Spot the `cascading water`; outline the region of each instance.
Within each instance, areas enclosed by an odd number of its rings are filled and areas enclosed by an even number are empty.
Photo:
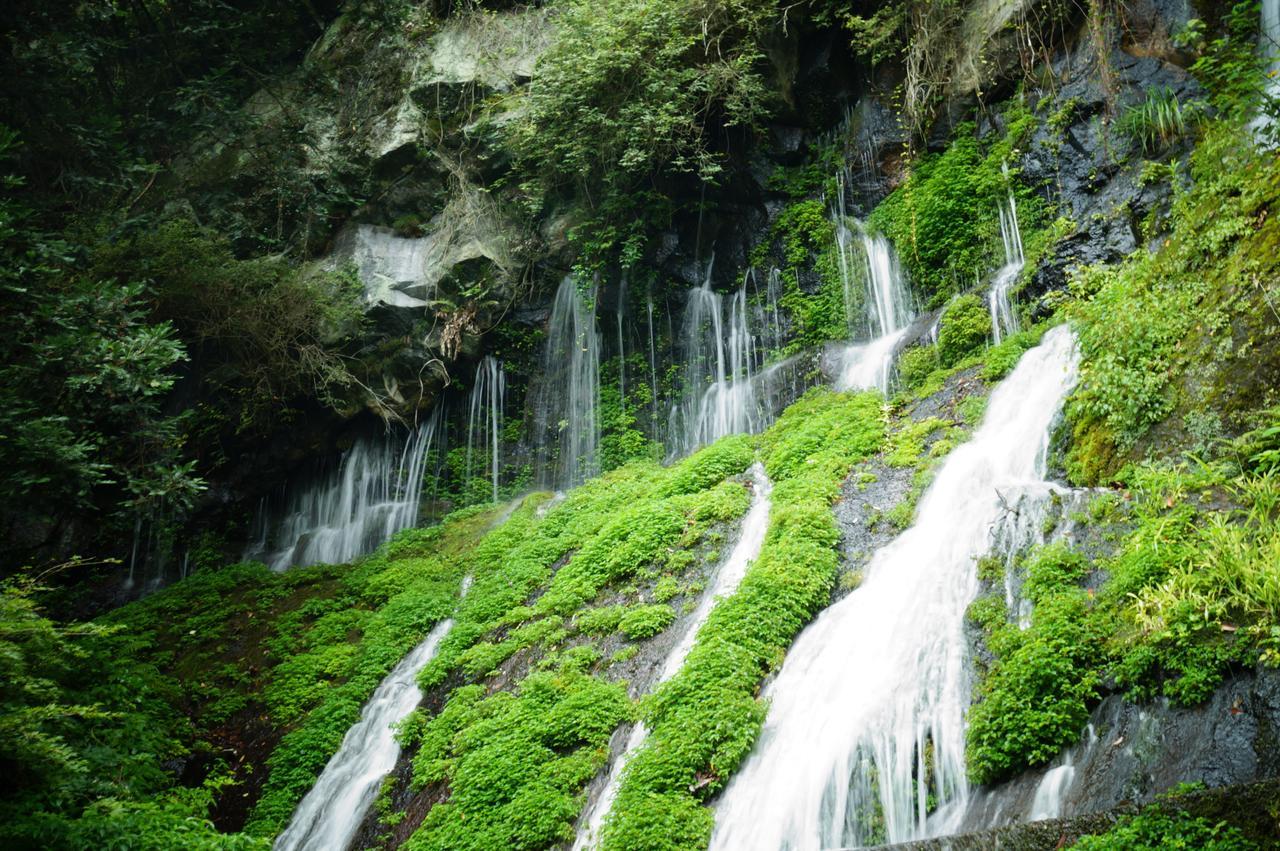
[[[843,390],[876,388],[888,392],[895,349],[906,333],[912,314],[910,294],[896,257],[887,239],[870,233],[860,227],[856,238],[843,221],[837,221],[837,250],[840,271],[846,294],[846,313],[852,313],[849,305],[864,304],[869,341],[845,347],[840,359],[837,386]],[[864,291],[863,298],[854,295],[860,282]],[[859,324],[850,318],[851,329]]]
[[[764,352],[775,352],[781,350],[785,342],[780,307],[783,287],[780,270],[775,267],[771,269],[765,279],[765,285],[763,289],[759,286],[759,278],[753,268],[748,268],[744,282],[744,288],[752,291],[755,298],[754,325],[761,329],[760,336],[761,347]]]
[[[1260,51],[1267,62],[1267,72],[1265,84],[1265,94],[1271,99],[1280,98],[1280,0],[1261,0],[1261,21],[1259,37]],[[1270,126],[1271,121],[1265,116],[1260,116],[1252,123],[1255,130]]]
[[[562,282],[554,299],[544,356],[544,382],[535,416],[540,450],[540,483],[549,487],[568,488],[599,472],[599,445],[600,441],[599,396],[600,342],[594,314],[594,290],[588,302],[580,291],[575,276],[569,275]]]
[[[377,688],[362,710],[360,718],[346,733],[339,749],[330,760],[315,784],[298,806],[287,828],[277,839],[273,851],[340,851],[347,848],[359,827],[384,777],[394,768],[401,752],[393,726],[409,715],[423,699],[417,684],[417,675],[434,657],[441,642],[452,628],[453,620],[449,618],[438,623],[421,643],[403,658]],[[470,576],[463,581],[460,594],[464,597],[470,585]]]
[[[697,634],[718,601],[735,593],[749,566],[759,555],[767,529],[772,485],[761,464],[757,463],[751,468],[753,487],[752,503],[742,522],[739,540],[725,561],[719,566],[711,586],[703,592],[700,602],[679,641],[667,655],[655,687],[673,677],[682,667],[695,642]],[[605,785],[588,808],[580,823],[573,850],[578,851],[591,847],[600,839],[600,829],[614,802],[624,770],[631,756],[644,741],[648,731],[643,723],[637,723],[632,729],[623,751],[615,758],[608,773]]]
[[[620,281],[615,314],[618,348],[620,396],[624,407],[626,403],[626,350],[624,330],[624,317],[627,294],[627,275],[624,270]]]
[[[727,298],[711,289],[711,274],[709,269],[703,286],[690,290],[681,330],[684,363],[682,400],[672,408],[669,435],[671,457],[678,457],[728,434],[756,432],[767,423],[768,410],[757,397],[753,377],[758,364],[757,342],[749,327],[746,285]]]
[[[713,849],[786,849],[792,851],[901,841],[954,831],[969,796],[964,763],[964,715],[970,697],[963,615],[978,589],[974,560],[989,547],[991,526],[1001,515],[1001,489],[1044,478],[1049,429],[1076,377],[1075,343],[1066,326],[1051,330],[991,395],[984,421],[970,441],[951,452],[920,503],[915,524],[874,555],[860,588],[821,614],[798,638],[769,691],[770,711],[755,751],[725,792],[718,807]]]
[[[468,428],[466,466],[468,480],[473,476],[473,450],[485,452],[491,483],[492,499],[497,502],[501,461],[501,443],[506,384],[502,363],[491,356],[485,356],[478,366],[470,398]]]
[[[1072,787],[1076,773],[1072,751],[1068,749],[1057,760],[1058,764],[1047,770],[1037,787],[1026,821],[1032,821],[1062,817],[1064,813],[1066,795]],[[1097,744],[1099,736],[1091,723],[1087,729],[1083,746],[1087,751]]]
[[[287,494],[285,508],[277,522],[264,507],[256,520],[256,538],[245,553],[245,559],[263,561],[274,570],[319,563],[343,563],[372,551],[396,533],[417,523],[427,455],[440,422],[439,409],[423,424],[410,432],[402,441],[391,435],[359,439],[343,456],[337,470]]]
[[[651,421],[650,425],[652,438],[657,439],[658,419],[658,385],[656,363],[654,317],[654,306],[651,296],[646,300],[649,360],[651,409],[650,414]]]
[[[1025,257],[1014,195],[1010,193],[1006,202],[1000,205],[998,211],[1005,263],[994,275],[988,294],[988,301],[995,343],[999,343],[1003,338],[1020,330],[1018,318],[1010,299],[1010,289],[1017,280],[1025,264]]]

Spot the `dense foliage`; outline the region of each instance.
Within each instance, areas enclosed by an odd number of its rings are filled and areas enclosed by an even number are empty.
[[[1000,245],[998,208],[1011,194],[1017,200],[1020,225],[1029,243],[1033,232],[1045,225],[1046,214],[1043,201],[1031,187],[1015,179],[1022,150],[1040,120],[1017,96],[1005,104],[1004,135],[978,140],[974,124],[962,124],[956,129],[954,141],[940,154],[922,157],[911,166],[905,180],[873,212],[868,223],[891,239],[920,294],[935,307],[974,284],[974,270],[999,267],[1005,259],[992,253]]]

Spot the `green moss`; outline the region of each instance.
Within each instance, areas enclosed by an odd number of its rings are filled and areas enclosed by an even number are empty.
[[[1192,815],[1166,803],[1157,803],[1145,807],[1137,814],[1120,818],[1115,825],[1104,833],[1082,837],[1069,847],[1083,851],[1160,851],[1177,848],[1194,849],[1201,851],[1249,851],[1260,846],[1246,838],[1238,829],[1227,824]]]
[[[736,594],[715,606],[682,670],[644,702],[644,716],[651,732],[644,746],[633,756],[604,832],[605,848],[703,848],[711,834],[712,814],[701,802],[721,787],[748,752],[764,719],[764,706],[756,699],[760,679],[778,660],[798,630],[827,601],[836,576],[839,533],[830,509],[852,464],[878,450],[885,433],[879,398],[876,394],[846,395],[814,390],[794,405],[760,439],[761,455],[774,484],[769,528],[761,554],[749,570]]]
[[[1067,408],[1073,437],[1067,468],[1076,482],[1095,483],[1117,476],[1127,463],[1142,460],[1147,451],[1178,443],[1204,442],[1202,424],[1207,411],[1217,419],[1212,428],[1238,433],[1248,412],[1269,403],[1274,389],[1249,376],[1272,374],[1280,365],[1280,347],[1274,344],[1276,288],[1280,222],[1258,214],[1280,197],[1280,168],[1270,158],[1259,158],[1253,145],[1236,126],[1210,124],[1191,159],[1192,188],[1176,193],[1171,214],[1171,234],[1156,253],[1139,252],[1119,266],[1084,269],[1073,279],[1072,290],[1078,301],[1066,308],[1079,335],[1082,359],[1080,388]]]
[[[998,207],[1012,190],[1017,198],[1023,235],[1031,235],[1041,228],[1047,215],[1042,201],[1031,188],[1004,174],[1006,163],[1015,178],[1018,159],[1038,120],[1024,105],[1020,95],[1003,105],[1007,133],[984,150],[971,123],[958,125],[952,143],[942,153],[924,158],[912,165],[904,182],[873,211],[868,223],[891,239],[918,289],[935,305],[971,286],[973,269],[994,268],[1002,259],[993,253],[998,243]]]
[[[607,742],[614,728],[631,714],[623,683],[608,683],[571,669],[561,673],[541,672],[526,676],[516,692],[499,692],[485,698],[480,687],[458,688],[442,711],[424,725],[419,736],[422,744],[414,760],[415,784],[449,779],[449,799],[434,805],[404,847],[411,849],[461,850],[548,846],[572,837],[571,826],[581,804],[580,790],[607,758]]]

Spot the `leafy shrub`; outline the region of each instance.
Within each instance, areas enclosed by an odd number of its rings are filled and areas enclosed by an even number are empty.
[[[1088,704],[1098,689],[1099,639],[1089,621],[1085,595],[1076,584],[1087,570],[1081,557],[1057,545],[1044,548],[1028,561],[1025,590],[1035,606],[1029,629],[1023,630],[1005,620],[1002,606],[973,607],[969,616],[990,631],[989,645],[998,656],[978,685],[978,701],[970,710],[966,734],[968,767],[973,781],[983,784],[997,782],[1026,767],[1047,763],[1065,746],[1076,741],[1088,717]]]
[[[1082,837],[1069,847],[1083,851],[1164,851],[1168,849],[1196,849],[1200,851],[1248,851],[1258,846],[1245,838],[1238,829],[1221,822],[1215,823],[1201,817],[1197,817],[1163,803],[1146,806],[1136,815],[1123,817],[1105,833]]]
[[[632,607],[624,614],[619,622],[618,627],[630,640],[641,640],[649,638],[666,629],[675,620],[675,614],[669,605],[656,604]]]
[[[943,366],[952,366],[987,343],[992,334],[992,328],[990,314],[986,306],[978,296],[970,294],[955,299],[947,307],[941,318],[937,348],[939,360]]]
[[[928,346],[915,346],[907,349],[899,356],[896,366],[899,379],[904,390],[910,391],[922,385],[925,379],[940,366],[937,346]]]
[[[1006,134],[983,151],[972,123],[960,124],[951,143],[943,153],[922,158],[912,166],[905,181],[877,206],[869,218],[869,225],[889,237],[906,265],[915,286],[935,305],[972,284],[972,270],[993,267],[1002,260],[994,254],[998,243],[998,206],[1012,190],[1017,198],[1021,225],[1029,245],[1045,219],[1043,203],[1028,186],[1006,177],[1004,167],[1015,168],[1021,147],[1033,132],[1038,121],[1017,96],[1004,105]]]

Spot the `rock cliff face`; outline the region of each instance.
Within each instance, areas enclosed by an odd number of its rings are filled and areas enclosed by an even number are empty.
[[[347,414],[368,410],[391,422],[417,423],[443,405],[457,441],[469,431],[467,398],[477,363],[487,353],[506,363],[501,480],[515,482],[537,475],[527,462],[541,451],[530,424],[543,373],[538,357],[555,287],[576,261],[572,232],[582,219],[581,207],[563,203],[535,220],[522,213],[503,130],[525,106],[522,94],[537,81],[537,61],[556,35],[554,9],[514,5],[494,11],[410,17],[394,30],[352,9],[335,21],[292,76],[273,81],[250,100],[247,127],[193,150],[178,173],[175,209],[203,209],[211,197],[237,196],[216,215],[271,219],[324,268],[353,270],[363,285],[370,325],[354,358],[358,373]],[[1141,224],[1168,209],[1168,183],[1141,181],[1141,156],[1113,156],[1115,117],[1154,89],[1167,88],[1186,100],[1200,96],[1171,37],[1194,12],[1182,2],[1151,2],[1099,23],[1060,3],[985,0],[960,6],[945,20],[914,22],[935,29],[902,59],[869,69],[853,56],[840,30],[800,18],[767,49],[775,113],[762,135],[727,138],[722,174],[716,184],[662,182],[670,214],[632,269],[595,272],[594,300],[606,367],[649,397],[619,400],[639,411],[629,426],[646,439],[670,444],[669,413],[684,391],[667,374],[687,357],[680,335],[687,293],[707,282],[720,293],[738,290],[754,265],[753,298],[772,268],[792,269],[800,292],[820,299],[829,281],[813,266],[788,259],[779,221],[798,191],[777,179],[789,169],[816,173],[805,196],[833,210],[834,160],[814,160],[825,149],[852,166],[842,186],[848,212],[865,216],[903,178],[904,148],[923,138],[931,149],[943,149],[959,121],[977,115],[979,136],[994,140],[1006,131],[993,107],[1018,89],[1055,119],[1040,122],[1020,161],[1021,176],[1070,224],[1036,266],[1019,297],[1034,318],[1048,311],[1073,266],[1121,258],[1142,243]],[[772,339],[758,347],[764,360],[806,345],[797,313],[774,305]],[[901,351],[935,333],[941,304],[922,304],[921,317],[897,345]],[[237,479],[224,484],[252,501],[281,481],[272,475],[262,482]],[[297,171],[288,190],[276,185],[278,169]]]

